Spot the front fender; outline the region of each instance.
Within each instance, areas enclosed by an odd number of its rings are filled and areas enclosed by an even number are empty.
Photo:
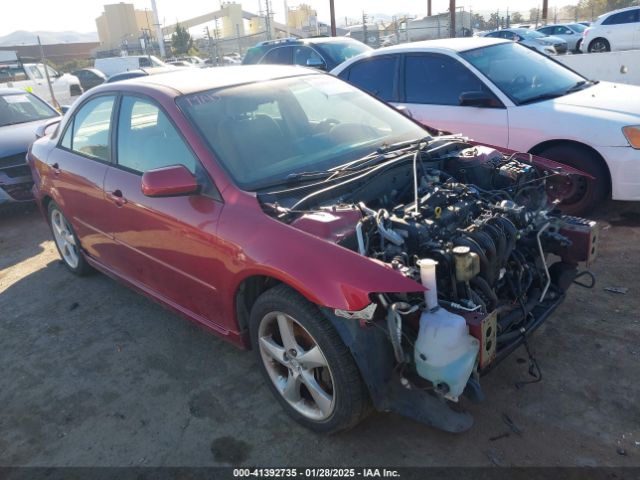
[[[227,241],[230,255],[226,258],[228,271],[232,272],[232,294],[244,279],[256,275],[272,277],[289,285],[315,304],[331,308],[352,311],[364,309],[371,302],[370,293],[418,292],[425,291],[422,285],[405,277],[384,263],[369,258],[288,225],[266,215],[262,210],[250,208],[248,203],[242,206],[228,204],[222,212],[219,227],[219,236]]]

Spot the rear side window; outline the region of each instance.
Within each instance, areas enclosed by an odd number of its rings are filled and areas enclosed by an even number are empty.
[[[396,76],[396,69],[398,60],[396,56],[385,56],[364,60],[356,63],[348,70],[348,81],[354,85],[385,101],[394,101],[394,87]]]
[[[622,12],[612,15],[603,21],[601,25],[613,25],[622,24],[633,23],[638,21],[638,14],[639,10],[635,9]]]
[[[436,105],[459,105],[459,100],[461,93],[466,92],[488,91],[482,82],[464,66],[453,58],[437,55],[408,55],[405,61],[405,95],[407,103],[431,104]]]
[[[196,174],[197,161],[193,154],[168,118],[157,105],[148,100],[136,97],[125,96],[122,100],[119,116],[117,142],[117,158],[118,164],[139,173],[163,167],[180,164],[188,168],[192,173]]]
[[[292,64],[292,49],[289,47],[278,47],[269,51],[263,58],[260,62],[262,64]]]
[[[104,161],[109,161],[109,135],[111,119],[111,115],[115,100],[115,96],[100,96],[89,101],[84,105],[80,109],[67,129],[61,143],[62,147],[66,148],[82,155]]]
[[[553,30],[551,29],[554,27],[545,27],[538,30],[539,32],[544,34],[545,35],[551,35]]]

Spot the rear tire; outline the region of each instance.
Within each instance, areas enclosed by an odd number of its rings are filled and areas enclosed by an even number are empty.
[[[609,178],[608,171],[602,160],[593,152],[584,146],[560,144],[541,151],[537,155],[574,167],[592,175],[594,179],[572,176],[571,190],[567,199],[560,204],[561,211],[570,215],[583,215],[589,212],[605,200],[609,192]]]
[[[351,428],[361,421],[369,412],[369,396],[351,353],[328,320],[322,316],[317,307],[286,285],[279,285],[262,294],[252,308],[250,319],[250,331],[251,341],[264,377],[272,392],[287,413],[300,424],[314,431],[322,433],[333,433]]]
[[[48,219],[54,238],[55,243],[63,263],[68,270],[77,275],[81,276],[89,273],[90,267],[85,259],[78,239],[71,225],[55,202],[51,201],[48,206]]]
[[[574,52],[576,54],[580,54],[582,53],[581,48],[580,49],[582,43],[582,39],[579,39],[576,44]]]
[[[589,44],[588,51],[590,53],[597,53],[610,52],[611,48],[609,43],[606,39],[602,38],[596,38]]]

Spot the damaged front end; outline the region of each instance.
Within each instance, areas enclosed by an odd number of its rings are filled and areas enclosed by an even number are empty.
[[[424,287],[405,293],[371,292],[372,305],[357,312],[322,309],[353,353],[377,409],[397,412],[444,430],[458,432],[471,428],[471,415],[451,407],[463,394],[475,401],[483,398],[479,379],[516,348],[555,310],[578,275],[578,263],[590,264],[595,258],[599,230],[595,222],[562,214],[556,207],[560,199],[557,187],[568,173],[534,164],[526,154],[506,155],[489,147],[469,144],[465,138],[450,136],[426,140],[358,169],[337,170],[328,180],[259,195],[265,211],[284,222],[381,263]]]

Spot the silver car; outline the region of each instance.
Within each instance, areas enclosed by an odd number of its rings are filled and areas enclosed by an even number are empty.
[[[568,49],[573,52],[578,53],[580,52],[580,44],[582,41],[582,34],[587,27],[580,23],[565,23],[563,24],[554,24],[545,26],[537,29],[537,31],[545,35],[561,38],[567,42]]]
[[[482,36],[494,38],[500,38],[515,41],[527,47],[538,51],[541,53],[548,55],[565,54],[567,51],[567,42],[560,38],[553,36],[547,36],[537,31],[524,28],[509,28],[486,33]]]

